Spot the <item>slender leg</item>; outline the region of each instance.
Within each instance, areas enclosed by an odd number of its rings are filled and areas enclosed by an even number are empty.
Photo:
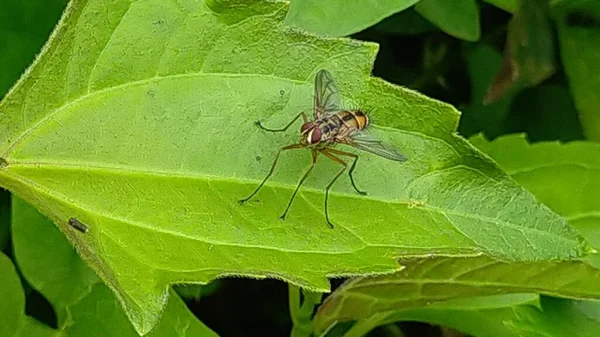
[[[351,157],[354,158],[353,164],[351,166],[349,172],[350,182],[351,180],[352,185],[356,192],[362,195],[367,195],[367,192],[362,190],[358,189],[354,181],[353,175],[352,174],[356,166],[359,156],[355,154],[348,152],[342,151],[335,149],[331,148],[327,148],[326,151],[327,151],[334,154]]]
[[[304,148],[305,146],[301,144],[294,144],[280,148],[276,155],[268,174],[260,184],[247,198],[239,200],[240,204],[243,204],[250,200],[253,196],[257,194],[258,192],[263,186],[272,174],[273,172],[281,152],[287,150],[293,149]]]
[[[331,149],[323,149],[319,151],[327,157],[343,166],[342,170],[338,172],[326,187],[326,192],[324,205],[325,213],[326,220],[329,226],[333,229],[334,227],[333,223],[330,221],[328,213],[328,203],[329,191],[335,182],[344,172],[347,168],[347,163],[335,156],[328,151]]]
[[[284,212],[280,217],[283,221],[285,218],[292,204],[299,189],[310,173],[313,169],[316,163],[318,153],[316,149],[312,149],[312,162],[311,166],[304,175],[303,175],[298,184],[290,199],[288,204]]]
[[[264,127],[260,121],[255,122],[255,124],[265,131],[274,132],[283,132],[285,131],[292,125],[301,117],[302,117],[305,124],[308,120],[306,114],[303,112],[301,112],[284,127],[280,129],[271,129]]]

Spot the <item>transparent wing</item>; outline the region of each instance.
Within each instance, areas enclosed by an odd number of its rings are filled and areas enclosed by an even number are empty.
[[[407,160],[406,156],[399,152],[390,145],[375,138],[366,134],[359,132],[355,132],[357,133],[351,135],[346,139],[345,143],[359,149],[364,150],[385,158],[388,159],[400,162],[403,162]]]
[[[330,72],[322,68],[317,74],[315,78],[314,99],[314,118],[316,119],[321,117],[335,114],[340,111],[340,105],[341,101],[338,89]]]

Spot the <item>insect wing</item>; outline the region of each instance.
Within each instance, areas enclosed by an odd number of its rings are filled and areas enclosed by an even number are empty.
[[[317,119],[324,116],[334,115],[340,111],[340,105],[341,101],[339,91],[331,74],[329,71],[322,69],[317,74],[315,78],[314,99],[314,118]]]
[[[384,158],[400,162],[403,162],[407,160],[407,157],[393,148],[392,146],[385,143],[375,138],[371,137],[359,132],[349,136],[345,143],[359,149],[375,154]]]

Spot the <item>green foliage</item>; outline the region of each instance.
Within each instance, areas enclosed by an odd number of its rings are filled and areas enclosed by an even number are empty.
[[[591,337],[596,336],[600,330],[600,316],[597,314],[600,307],[597,302],[587,301],[576,301],[556,298],[542,297],[541,302],[541,308],[530,308],[519,312],[518,318],[513,324],[513,330],[522,335],[532,336],[551,337],[573,336],[576,337]]]
[[[293,27],[301,28],[319,34],[337,37],[355,33],[375,24],[385,18],[395,13],[403,11],[421,0],[377,0],[372,3],[360,1],[339,1],[301,0],[291,2],[289,11],[284,22]]]
[[[511,20],[508,25],[503,64],[484,99],[484,103],[494,102],[511,90],[517,90],[536,85],[549,78],[556,71],[555,60],[555,51],[552,28],[549,15],[548,0],[521,0]]]
[[[597,286],[600,276],[598,255],[594,254],[579,262],[503,263],[482,257],[461,259],[439,257],[401,261],[407,268],[399,273],[373,278],[355,279],[347,282],[326,299],[315,318],[316,329],[321,332],[337,321],[359,320],[356,330],[367,330],[383,323],[417,318],[447,325],[478,336],[499,336],[506,333],[507,326],[514,324],[517,331],[525,329],[522,316],[533,315],[536,323],[551,331],[543,321],[552,319],[540,313],[528,303],[513,303],[514,298],[505,295],[473,299],[484,295],[536,293],[569,298],[600,299]],[[502,137],[491,143],[479,136],[474,138],[472,142],[495,159],[514,178],[525,186],[547,205],[565,217],[588,238],[596,248],[600,250],[600,241],[597,234],[600,223],[600,200],[597,196],[600,186],[596,186],[600,180],[600,144],[581,142],[564,145],[557,143],[541,143],[531,147],[522,136]],[[478,314],[487,320],[502,314],[503,326],[484,332],[468,323],[473,314],[464,312],[474,307],[485,306],[490,312],[484,315]],[[600,308],[600,302],[585,302],[587,306]],[[458,314],[455,299],[464,307]],[[456,321],[457,315],[466,319]],[[514,313],[504,308],[513,308]],[[573,320],[580,320],[576,314]]]
[[[597,68],[600,61],[600,12],[600,6],[596,1],[579,1],[560,2],[554,10],[557,26],[562,61],[569,80],[569,84],[573,95],[586,136],[591,140],[600,141],[600,113],[597,108],[600,103],[600,95],[596,89],[600,84],[600,79]]]
[[[480,27],[479,10],[475,0],[458,0],[454,1],[434,0],[422,0],[414,6],[417,12],[440,28],[443,31],[455,37],[470,41],[477,41],[480,37]]]
[[[32,61],[43,45],[66,4],[68,0],[36,1],[4,0],[0,12],[0,64],[3,68],[0,72],[0,98],[4,95],[23,71]]]
[[[43,295],[52,305],[58,317],[58,329],[55,333],[61,332],[64,336],[89,336],[90,330],[101,336],[134,336],[138,335],[127,318],[116,298],[79,256],[60,231],[50,221],[20,199],[13,197],[12,213],[13,217],[12,230],[16,261],[23,276],[32,287]],[[182,300],[172,291],[170,297],[159,324],[148,336],[217,336],[194,317],[186,308]],[[23,297],[23,290],[14,290],[13,298]],[[16,334],[3,334],[0,336],[17,336],[20,332]],[[99,303],[103,304],[100,311],[96,309]],[[17,307],[11,315],[19,312]]]
[[[592,1],[372,1],[148,0],[148,1],[72,0],[51,36],[47,37],[65,1],[50,4],[8,2],[0,13],[0,61],[7,70],[0,75],[0,96],[15,83],[0,103],[0,336],[105,335],[216,336],[194,314],[212,328],[215,316],[234,327],[237,318],[218,299],[239,296],[217,277],[275,278],[289,283],[288,306],[272,311],[261,293],[251,294],[256,309],[242,315],[247,322],[260,322],[253,315],[262,315],[287,327],[293,336],[364,336],[377,326],[388,326],[387,334],[399,334],[398,321],[418,321],[454,328],[474,336],[598,336],[600,146],[587,142],[529,144],[528,140],[598,140],[596,34],[600,26],[600,6]],[[311,114],[314,73],[327,68],[334,75],[346,108],[361,107],[370,114],[370,132],[407,155],[408,162],[397,163],[363,152],[354,173],[358,186],[369,192],[367,196],[357,196],[345,174],[332,189],[329,210],[336,229],[329,229],[323,215],[324,187],[341,167],[321,156],[284,222],[278,219],[299,179],[309,165],[308,149],[283,154],[274,175],[252,203],[238,205],[265,176],[279,147],[298,142],[298,123],[285,133],[266,133],[253,124],[259,119],[270,128],[283,126],[301,110]],[[526,131],[527,136],[501,137],[492,142],[478,135],[467,142],[464,138],[482,132],[488,138]],[[330,295],[329,278],[351,277]],[[68,224],[74,217],[88,228],[86,234]],[[48,39],[32,66],[24,70]],[[264,327],[260,335],[279,335]],[[353,39],[339,37],[360,31]]]

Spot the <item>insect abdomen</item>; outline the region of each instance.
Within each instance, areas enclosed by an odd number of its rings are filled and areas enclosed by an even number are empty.
[[[368,125],[368,118],[360,109],[355,111],[343,111],[341,114],[341,118],[344,123],[352,126],[359,130],[365,129]]]

